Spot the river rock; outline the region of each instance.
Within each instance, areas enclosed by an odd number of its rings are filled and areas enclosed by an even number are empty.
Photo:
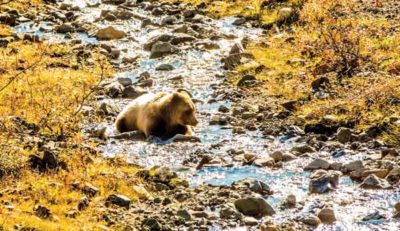
[[[343,143],[351,142],[352,138],[352,133],[350,129],[348,128],[346,128],[342,127],[338,129],[337,136],[337,140],[342,143],[345,144]]]
[[[315,159],[304,168],[306,170],[310,170],[323,169],[327,170],[329,168],[330,164],[328,161],[321,159]]]
[[[301,220],[303,223],[308,225],[316,227],[320,225],[321,223],[321,221],[317,216],[313,215],[307,215],[303,217],[302,216]]]
[[[315,152],[315,149],[314,148],[307,144],[301,144],[296,146],[291,149],[292,152],[296,152],[300,154],[311,153]]]
[[[259,197],[246,197],[248,198],[239,199],[234,202],[235,208],[243,214],[247,216],[259,217],[268,216],[275,214],[274,210],[263,198]]]
[[[111,40],[124,38],[126,35],[127,34],[123,31],[118,30],[111,26],[108,26],[108,27],[98,30],[96,34],[97,39],[102,40]]]
[[[336,221],[336,219],[335,214],[333,209],[329,207],[328,207],[321,209],[318,214],[318,218],[320,219],[322,223],[330,224]]]
[[[130,86],[126,86],[122,91],[122,96],[123,98],[127,98],[134,99],[142,95],[147,93],[148,92],[144,89],[140,87]]]
[[[283,206],[284,207],[291,208],[296,206],[296,196],[292,194],[290,195],[288,195],[285,199],[282,204]]]
[[[150,38],[148,42],[144,45],[144,49],[148,51],[152,51],[151,50],[154,44],[156,44],[158,42],[169,42],[173,37],[172,35],[168,34],[163,34]]]
[[[177,20],[178,19],[174,16],[168,16],[164,17],[161,21],[161,25],[170,25],[174,24]]]
[[[283,152],[281,151],[275,151],[269,155],[275,162],[278,162],[283,160]]]
[[[264,195],[270,195],[273,193],[270,187],[265,183],[255,179],[247,178],[245,179],[239,180],[232,183],[232,187],[233,186],[237,188],[248,188],[252,191],[259,194]]]
[[[386,180],[392,184],[395,184],[399,182],[400,180],[400,167],[395,167],[391,170],[390,170],[386,177]]]
[[[328,171],[322,170],[316,170],[310,177],[311,179],[309,185],[309,189],[310,193],[324,193],[329,191],[333,188],[334,188],[338,187],[340,174],[338,172],[332,171],[326,172]]]
[[[357,161],[352,161],[347,163],[343,165],[341,170],[342,170],[343,173],[347,173],[357,170],[362,169],[364,168],[363,163],[361,160],[355,160]]]
[[[162,64],[156,67],[157,72],[158,71],[170,71],[174,70],[174,67],[170,64]]]
[[[374,212],[370,214],[369,214],[361,219],[363,221],[370,221],[374,220],[374,221],[378,220],[385,219],[385,215],[384,217],[382,214],[381,215],[379,211],[376,211]]]
[[[273,167],[275,164],[275,160],[270,157],[264,157],[266,158],[261,158],[255,159],[253,163],[255,166],[262,167]]]
[[[239,26],[245,23],[246,23],[246,19],[244,18],[239,18],[235,19],[235,20],[232,24],[232,25]]]
[[[398,212],[400,212],[400,202],[397,202],[394,206],[395,210]]]
[[[171,54],[176,50],[169,42],[156,42],[152,47],[150,57],[151,59],[163,57],[163,56]]]
[[[186,210],[182,209],[183,210],[178,210],[177,213],[178,216],[183,218],[185,221],[189,221],[192,220],[192,217],[190,213]]]
[[[370,189],[386,189],[391,188],[391,186],[386,180],[378,178],[375,174],[371,174],[366,178],[364,180],[360,185],[360,187]]]
[[[71,33],[75,31],[75,28],[71,25],[73,24],[67,23],[65,23],[57,27],[56,28],[56,32],[59,33]]]
[[[230,206],[223,206],[220,211],[220,217],[223,219],[240,219],[243,215],[234,208]]]
[[[253,217],[244,217],[243,222],[245,225],[250,226],[254,226],[258,225],[258,220]]]
[[[171,44],[174,45],[178,45],[182,43],[191,42],[197,39],[193,38],[195,37],[185,34],[175,34],[171,41]]]
[[[129,208],[131,201],[131,199],[124,195],[118,194],[112,194],[107,198],[106,203],[110,203],[121,207]]]

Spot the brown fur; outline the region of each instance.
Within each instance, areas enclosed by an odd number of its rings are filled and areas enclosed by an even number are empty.
[[[180,89],[175,92],[170,94],[169,93],[147,94],[141,96],[131,102],[118,116],[115,123],[116,127],[119,132],[124,132],[137,130],[143,132],[146,137],[155,136],[165,139],[171,138],[177,134],[191,135],[193,134],[191,126],[195,126],[197,122],[195,115],[196,110],[191,98],[191,95],[187,90]]]

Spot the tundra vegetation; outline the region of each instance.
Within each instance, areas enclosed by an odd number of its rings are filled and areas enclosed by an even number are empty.
[[[287,118],[288,123],[303,126],[323,125],[336,127],[345,126],[353,127],[359,133],[366,132],[394,145],[400,146],[400,123],[398,122],[400,105],[400,81],[398,77],[400,72],[400,40],[398,18],[395,8],[388,4],[383,10],[383,14],[377,12],[376,7],[382,7],[380,1],[306,0],[273,1],[265,0],[209,1],[205,0],[189,1],[184,2],[205,7],[205,11],[216,17],[239,15],[264,28],[270,28],[261,41],[248,44],[247,51],[254,56],[255,61],[236,67],[237,73],[230,76],[234,84],[245,74],[255,75],[263,84],[247,91],[250,96],[255,91],[257,99],[271,101],[276,111],[282,110],[281,104],[289,102],[295,106],[293,115]],[[260,91],[263,97],[259,97]]]
[[[25,40],[11,42],[5,47],[0,48],[0,183],[0,191],[2,207],[0,211],[0,227],[5,230],[11,230],[15,228],[29,227],[44,230],[69,230],[101,228],[104,223],[95,205],[85,209],[87,200],[84,190],[86,182],[97,186],[99,200],[113,193],[121,193],[133,199],[138,198],[130,188],[140,180],[131,176],[139,169],[118,159],[106,160],[98,156],[94,148],[96,144],[85,142],[80,128],[85,120],[83,106],[91,103],[97,87],[101,81],[111,76],[113,71],[106,58],[95,50],[85,57],[71,49],[68,44],[37,43]],[[11,7],[22,10],[32,7],[27,1],[13,1],[0,7]],[[13,29],[0,23],[0,37],[6,37],[14,33]],[[30,1],[40,11],[39,1]],[[52,214],[46,213],[47,208]],[[38,216],[31,216],[37,212]],[[35,208],[35,205],[44,206]]]

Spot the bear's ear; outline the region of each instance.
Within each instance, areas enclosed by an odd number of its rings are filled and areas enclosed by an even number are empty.
[[[191,98],[193,98],[192,94],[187,90],[182,88],[178,89],[177,88],[176,92],[185,94],[189,96]]]

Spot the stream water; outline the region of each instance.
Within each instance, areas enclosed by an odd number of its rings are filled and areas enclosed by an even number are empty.
[[[284,163],[282,168],[276,169],[243,166],[229,155],[230,150],[246,150],[259,156],[266,156],[276,150],[288,150],[297,143],[292,139],[282,139],[282,137],[263,137],[261,132],[253,131],[242,134],[233,134],[231,128],[217,125],[209,125],[210,117],[218,112],[219,105],[230,107],[232,103],[217,95],[215,90],[223,80],[224,72],[221,67],[221,58],[228,53],[235,42],[240,42],[245,36],[252,40],[257,40],[262,33],[260,29],[232,26],[234,19],[230,17],[218,20],[207,19],[201,26],[217,33],[220,38],[215,41],[221,49],[211,50],[199,49],[193,46],[181,46],[178,53],[159,59],[149,59],[150,53],[143,49],[143,45],[153,36],[172,32],[175,26],[151,27],[141,28],[141,20],[135,19],[113,22],[97,20],[102,10],[114,10],[117,6],[102,4],[96,7],[87,7],[85,1],[74,0],[69,2],[80,7],[82,11],[79,20],[95,24],[99,28],[111,25],[126,32],[128,36],[124,39],[106,42],[123,51],[120,58],[138,56],[138,66],[133,69],[122,68],[115,78],[126,77],[136,81],[140,73],[147,71],[154,81],[154,85],[146,90],[151,92],[168,91],[178,88],[187,88],[195,97],[204,103],[197,103],[199,124],[195,129],[196,135],[201,139],[201,143],[158,143],[146,141],[109,139],[101,148],[108,157],[123,155],[130,161],[146,167],[158,165],[167,166],[177,171],[179,175],[187,179],[192,187],[203,184],[222,185],[229,185],[234,181],[246,178],[254,178],[265,182],[273,189],[274,194],[266,199],[275,209],[289,193],[296,195],[297,200],[304,205],[301,210],[277,210],[277,214],[271,218],[276,222],[314,212],[324,203],[332,204],[338,221],[331,225],[320,225],[317,230],[400,230],[399,222],[392,219],[393,206],[395,202],[400,200],[399,190],[366,190],[358,188],[358,183],[342,175],[338,188],[328,194],[308,194],[309,172],[303,171],[303,167],[313,159],[307,157]],[[64,35],[52,32],[52,23],[42,22],[35,24],[27,22],[16,27],[17,33],[32,33],[51,41],[68,41]],[[194,163],[187,161],[200,152],[222,159],[221,164],[196,171]],[[346,162],[352,160],[365,158],[366,149],[353,154],[335,158],[327,152],[321,152],[316,155],[331,161]],[[72,39],[80,39],[84,43],[98,44],[104,43],[85,33],[72,33]],[[361,222],[361,218],[375,211],[378,211],[387,218],[376,221]],[[141,9],[133,7],[130,9],[137,14],[146,16],[156,22],[161,20]],[[121,108],[130,101],[122,99],[106,99],[107,103],[115,105]],[[156,66],[166,63],[171,64],[176,68],[171,71],[155,71]],[[171,81],[171,78],[181,76],[180,81]],[[349,205],[341,205],[346,201],[350,201]],[[229,35],[234,35],[235,39],[229,39]],[[97,2],[91,0],[91,5]]]

